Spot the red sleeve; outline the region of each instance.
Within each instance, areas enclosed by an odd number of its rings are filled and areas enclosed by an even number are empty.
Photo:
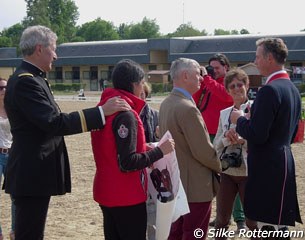
[[[232,98],[227,92],[224,86],[224,82],[223,84],[224,78],[220,78],[216,80],[215,80],[208,75],[204,77],[203,83],[210,92],[219,98],[220,98],[225,102],[233,102]]]

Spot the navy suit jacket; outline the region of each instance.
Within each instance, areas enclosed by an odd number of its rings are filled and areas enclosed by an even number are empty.
[[[301,100],[299,92],[291,81],[287,79],[277,79],[262,87],[259,91],[251,109],[251,116],[250,121],[243,117],[238,118],[236,130],[239,134],[248,141],[248,183],[247,181],[244,203],[245,213],[248,218],[258,221],[279,225],[288,225],[295,226],[295,221],[301,222],[297,197],[295,174],[295,165],[293,156],[290,145],[297,128],[297,124],[300,116],[301,104]]]
[[[59,195],[71,191],[71,186],[69,160],[65,143],[63,136],[103,127],[102,117],[97,107],[67,114],[61,113],[59,108],[55,101],[42,71],[30,63],[23,61],[21,65],[8,81],[6,94],[4,99],[5,107],[10,122],[13,139],[12,147],[10,150],[8,163],[6,171],[5,188],[6,192],[16,196],[44,196]]]

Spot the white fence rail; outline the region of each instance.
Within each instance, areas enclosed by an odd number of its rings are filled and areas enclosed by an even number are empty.
[[[55,95],[54,97],[56,101],[82,101],[97,102],[95,103],[99,102],[100,98],[100,96],[90,96],[80,97],[76,95]],[[152,98],[147,98],[147,102],[154,103],[161,103],[163,101],[165,97],[150,97]]]

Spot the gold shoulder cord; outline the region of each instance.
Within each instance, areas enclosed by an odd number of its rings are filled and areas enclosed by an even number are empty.
[[[34,77],[34,75],[30,73],[22,73],[17,76],[19,77],[26,77],[24,76]]]
[[[78,112],[80,116],[82,130],[83,132],[87,132],[88,131],[87,128],[86,120],[84,114],[82,110],[80,111],[78,111]]]

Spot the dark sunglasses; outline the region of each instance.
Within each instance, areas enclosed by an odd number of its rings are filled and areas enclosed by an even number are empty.
[[[6,89],[6,86],[0,86],[0,91],[4,91],[2,90]]]
[[[238,89],[243,87],[245,85],[242,83],[234,83],[236,84],[231,84],[227,87],[231,90],[232,90],[236,88],[238,88]]]

